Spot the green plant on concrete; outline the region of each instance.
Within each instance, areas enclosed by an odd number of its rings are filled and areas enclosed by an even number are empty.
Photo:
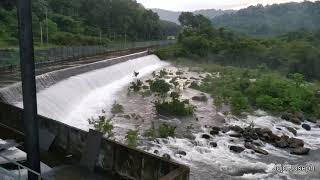
[[[128,145],[128,146],[132,147],[136,147],[138,142],[138,131],[136,130],[129,130],[126,135],[126,141]]]
[[[148,97],[152,96],[152,92],[149,90],[145,90],[147,91],[142,91],[140,94],[144,97]]]
[[[170,101],[161,101],[163,102],[158,101],[154,102],[157,113],[162,115],[181,116],[188,116],[193,114],[194,112],[195,107],[189,104],[188,104],[184,101],[179,100],[179,99],[172,98],[172,100]]]
[[[164,138],[173,137],[175,136],[175,131],[176,127],[171,126],[164,124],[163,124],[159,126],[159,134],[160,138]]]
[[[171,79],[170,82],[171,83],[173,84],[175,89],[177,89],[179,85],[179,83],[177,79],[177,77],[175,77]]]
[[[161,71],[160,69],[159,76],[161,78],[162,78],[167,75],[168,75],[168,73],[166,69],[162,69]]]
[[[105,115],[101,115],[103,116],[99,116],[98,119],[93,119],[95,118],[88,119],[89,124],[94,126],[95,129],[107,135],[108,139],[109,138],[113,136],[113,132],[112,132],[114,127],[113,127],[112,123],[112,119],[111,118],[107,119]]]
[[[124,112],[124,109],[122,105],[117,103],[118,102],[114,102],[113,106],[112,104],[111,113],[114,114],[119,114]]]

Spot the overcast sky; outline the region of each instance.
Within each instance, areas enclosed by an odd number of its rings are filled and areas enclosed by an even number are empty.
[[[263,4],[265,5],[270,4],[278,3],[293,2],[291,1],[299,2],[304,0],[136,0],[141,3],[147,8],[157,8],[169,10],[180,11],[190,11],[202,9],[238,9],[246,7],[250,5]]]

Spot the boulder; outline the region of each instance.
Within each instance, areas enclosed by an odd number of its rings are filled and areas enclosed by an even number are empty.
[[[184,156],[186,156],[188,154],[184,151],[177,151],[176,154]]]
[[[304,141],[300,139],[293,138],[289,138],[288,141],[289,146],[290,148],[294,148],[303,147],[304,145]]]
[[[313,123],[317,123],[317,119],[314,117],[309,117],[305,119],[308,120],[306,121]]]
[[[212,147],[217,147],[217,143],[215,142],[211,142],[208,144]]]
[[[239,126],[235,125],[236,126],[232,126],[228,127],[231,129],[229,130],[232,130],[238,133],[243,133],[243,129]]]
[[[307,155],[309,153],[310,149],[309,148],[299,147],[300,148],[296,148],[291,151],[290,154],[301,155]]]
[[[192,97],[192,100],[197,101],[205,102],[209,100],[208,99],[207,96],[203,95],[199,95],[201,96],[196,96]]]
[[[287,148],[289,145],[288,141],[289,137],[285,135],[284,135],[282,136],[281,136],[280,140],[276,141],[275,145],[277,146],[275,147],[283,148]]]
[[[302,128],[306,129],[304,130],[310,131],[311,130],[311,126],[307,124],[302,124]]]
[[[294,113],[296,114],[289,113],[285,113],[280,117],[283,119],[287,121],[291,122],[295,124],[301,124],[301,121],[303,121],[303,114],[301,113]]]
[[[155,154],[159,154],[159,151],[158,150],[154,150],[153,154],[154,153]]]
[[[287,130],[296,136],[297,134],[297,132],[294,128],[290,127],[286,127]]]
[[[204,139],[210,139],[211,138],[210,135],[206,134],[203,134],[201,137]]]
[[[212,127],[212,130],[210,132],[211,135],[218,135],[220,130],[220,128],[218,127]]]
[[[236,153],[240,153],[244,151],[245,149],[243,147],[237,146],[231,146],[228,148],[232,151]]]

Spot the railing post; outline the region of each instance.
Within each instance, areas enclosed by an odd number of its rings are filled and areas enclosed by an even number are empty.
[[[23,115],[25,134],[25,148],[27,155],[27,163],[29,168],[37,172],[40,172],[40,163],[39,140],[39,127],[37,119],[37,108],[36,89],[35,72],[34,53],[33,42],[32,23],[31,4],[31,0],[18,0],[19,39],[20,49],[21,78],[22,80],[23,102],[24,112],[23,110]],[[28,171],[28,180],[36,180],[38,176]]]

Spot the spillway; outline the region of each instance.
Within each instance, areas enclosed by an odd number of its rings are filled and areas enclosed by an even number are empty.
[[[109,110],[116,99],[116,93],[127,86],[133,79],[133,72],[136,71],[140,73],[139,76],[140,78],[149,74],[156,70],[168,65],[168,63],[161,61],[156,55],[149,55],[124,62],[100,69],[95,70],[67,78],[48,87],[42,90],[37,93],[38,107],[38,112],[39,114],[62,122],[72,126],[87,130],[89,128],[88,121],[89,118],[98,116],[102,110]],[[10,103],[22,108],[23,106],[22,101],[15,101],[15,96],[21,96],[21,91],[17,90],[10,93],[5,100]],[[46,79],[50,80],[55,78],[45,74]]]

